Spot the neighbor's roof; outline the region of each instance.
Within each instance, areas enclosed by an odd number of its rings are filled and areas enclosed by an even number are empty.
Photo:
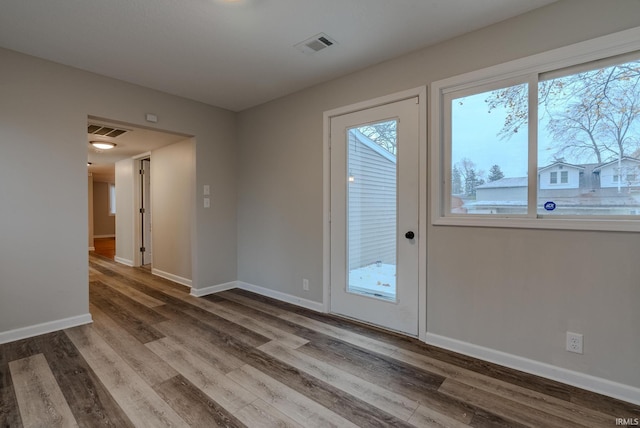
[[[477,189],[502,188],[527,187],[528,183],[528,177],[506,177],[501,179],[486,183],[477,187]]]

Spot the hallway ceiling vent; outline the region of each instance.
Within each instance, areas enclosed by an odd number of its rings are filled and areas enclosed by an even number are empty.
[[[324,33],[320,33],[304,41],[293,46],[303,52],[307,54],[314,54],[329,47],[333,46],[337,44],[337,42],[326,34]]]
[[[109,137],[114,138],[129,132],[129,130],[100,125],[92,124],[88,124],[88,133],[94,135]]]

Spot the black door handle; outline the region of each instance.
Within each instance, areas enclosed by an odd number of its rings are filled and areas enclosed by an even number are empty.
[[[413,231],[409,231],[405,233],[405,238],[410,239],[414,239],[415,235]]]

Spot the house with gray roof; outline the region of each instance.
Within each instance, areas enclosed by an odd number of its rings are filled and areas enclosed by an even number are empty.
[[[634,215],[640,212],[640,159],[624,157],[617,160],[603,163],[579,164],[572,164],[562,161],[558,161],[538,169],[538,214],[591,215]],[[525,214],[527,207],[527,177],[506,177],[476,187],[476,200],[465,200],[464,207],[467,213],[478,214]]]

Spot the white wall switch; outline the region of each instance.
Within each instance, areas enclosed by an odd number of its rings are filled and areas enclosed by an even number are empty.
[[[204,208],[210,208],[210,198],[204,198]]]
[[[203,187],[203,191],[204,195],[210,195],[210,185],[204,185]]]

